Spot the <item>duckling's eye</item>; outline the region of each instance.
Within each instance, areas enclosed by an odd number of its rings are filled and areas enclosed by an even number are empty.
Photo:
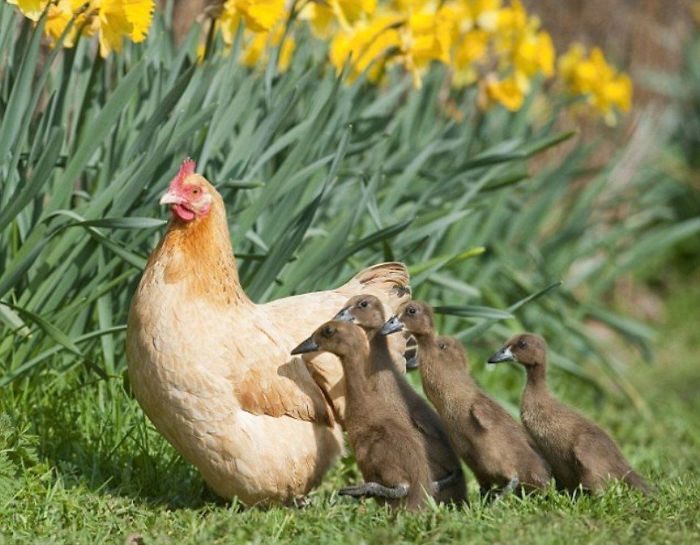
[[[524,349],[528,346],[527,345],[526,341],[522,340],[519,340],[517,344],[517,347],[520,349]]]
[[[331,326],[327,326],[323,328],[322,334],[326,337],[331,337],[335,332],[335,328]]]
[[[416,313],[416,308],[414,307],[408,307],[407,310],[408,314],[411,315],[415,315]]]
[[[368,301],[366,300],[362,300],[360,303],[360,307],[365,308],[369,307],[368,306]]]
[[[441,343],[440,342],[439,347],[441,350],[445,350],[447,348],[447,344],[445,343]]]

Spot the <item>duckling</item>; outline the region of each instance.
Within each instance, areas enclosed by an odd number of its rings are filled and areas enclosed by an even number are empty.
[[[549,464],[559,487],[571,492],[580,487],[593,492],[602,491],[611,479],[618,479],[647,494],[650,490],[643,478],[633,470],[612,438],[596,424],[552,396],[546,383],[547,355],[547,344],[542,337],[527,332],[513,337],[487,361],[492,364],[508,361],[518,362],[526,369],[527,379],[521,401],[521,418],[526,429]]]
[[[414,427],[422,441],[423,449],[426,453],[433,480],[442,480],[453,474],[458,475],[453,486],[448,487],[434,498],[439,502],[466,502],[466,489],[458,457],[453,449],[440,417],[421,395],[408,382],[403,371],[404,367],[404,353],[391,352],[388,337],[379,334],[385,322],[384,308],[380,300],[372,295],[359,295],[351,298],[336,316],[337,320],[350,321],[358,325],[364,330],[368,340],[370,349],[366,372],[368,376],[368,385],[378,395],[386,396],[388,400],[401,405],[396,410],[410,418],[406,425]]]
[[[436,495],[443,488],[452,484],[455,475],[450,475],[443,481],[431,482],[430,470],[422,439],[414,427],[407,424],[409,419],[401,404],[388,392],[376,393],[369,385],[365,369],[369,354],[369,345],[362,329],[351,322],[330,321],[320,326],[311,336],[291,351],[293,355],[317,351],[326,351],[338,356],[343,367],[346,392],[345,425],[350,445],[355,453],[356,460],[366,483],[342,489],[339,494],[357,497],[370,496],[381,498],[392,507],[403,506],[413,511],[423,507],[427,495]]]
[[[494,487],[499,489],[501,495],[519,488],[527,490],[544,488],[551,477],[546,463],[533,446],[524,428],[481,389],[470,375],[467,357],[460,342],[452,337],[436,337],[432,309],[426,302],[410,301],[400,306],[398,317],[383,330],[386,334],[403,328],[416,339],[420,356],[419,372],[426,395],[436,408],[444,423],[451,441],[462,458],[473,472],[484,495]]]

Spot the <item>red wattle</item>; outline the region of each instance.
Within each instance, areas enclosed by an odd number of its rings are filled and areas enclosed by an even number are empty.
[[[192,211],[180,204],[176,204],[172,206],[172,211],[174,215],[183,221],[188,222],[194,219],[195,215]]]

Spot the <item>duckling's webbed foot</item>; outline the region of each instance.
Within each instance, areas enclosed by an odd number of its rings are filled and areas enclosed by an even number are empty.
[[[513,492],[520,487],[520,482],[517,477],[513,477],[503,489],[498,493],[497,497],[499,498],[503,497],[508,494]]]
[[[290,500],[289,505],[297,509],[304,509],[308,507],[312,504],[312,500],[309,496],[301,495],[295,497]]]
[[[374,482],[368,482],[343,488],[339,491],[339,495],[348,496],[359,498],[364,497],[377,497],[389,499],[400,499],[407,496],[409,489],[408,484],[402,484],[391,487]]]
[[[432,482],[433,490],[435,494],[443,491],[450,488],[459,482],[459,480],[463,478],[463,475],[461,469],[458,469],[448,474],[445,478]]]

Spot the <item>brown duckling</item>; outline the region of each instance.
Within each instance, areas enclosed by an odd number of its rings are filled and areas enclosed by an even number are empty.
[[[484,494],[494,487],[499,489],[501,494],[520,488],[528,490],[545,487],[550,479],[550,471],[542,457],[534,448],[524,428],[506,411],[483,391],[470,375],[466,355],[460,342],[452,337],[436,337],[432,309],[426,302],[410,301],[399,307],[398,321],[383,330],[387,333],[403,328],[414,336],[417,342],[420,358],[419,369],[424,391],[437,410],[446,428],[451,441],[464,461],[473,472]]]
[[[568,406],[557,400],[549,391],[546,380],[547,360],[547,344],[542,337],[529,333],[513,336],[488,362],[493,363],[512,361],[519,363],[526,369],[527,379],[521,401],[521,416],[524,426],[549,464],[560,488],[573,491],[580,486],[594,492],[602,491],[611,479],[618,479],[645,493],[649,491],[648,485],[631,467],[614,441],[603,429]]]
[[[407,425],[408,417],[401,409],[402,405],[392,398],[391,393],[378,393],[370,389],[365,371],[366,363],[369,358],[369,347],[363,330],[351,322],[330,321],[320,326],[311,336],[292,351],[294,355],[315,351],[327,351],[339,357],[344,371],[346,392],[345,426],[351,448],[355,453],[356,460],[366,483],[342,489],[339,493],[356,497],[371,496],[383,499],[392,506],[404,506],[409,509],[420,509],[424,504],[426,495],[436,495],[446,484],[441,482],[431,483],[430,470],[421,438],[414,426]],[[455,478],[451,474],[447,479],[450,485]]]
[[[403,370],[404,354],[390,351],[389,338],[379,334],[385,322],[385,313],[381,302],[377,297],[370,295],[359,295],[350,299],[343,309],[336,316],[336,320],[352,321],[364,330],[368,340],[370,350],[367,369],[368,385],[378,395],[386,396],[387,402],[398,403],[397,413],[406,414],[410,419],[406,424],[414,427],[422,441],[424,451],[427,457],[433,481],[444,480],[450,475],[457,475],[454,485],[446,488],[434,498],[439,502],[462,502],[467,500],[466,489],[459,459],[454,450],[438,414],[407,380]]]

